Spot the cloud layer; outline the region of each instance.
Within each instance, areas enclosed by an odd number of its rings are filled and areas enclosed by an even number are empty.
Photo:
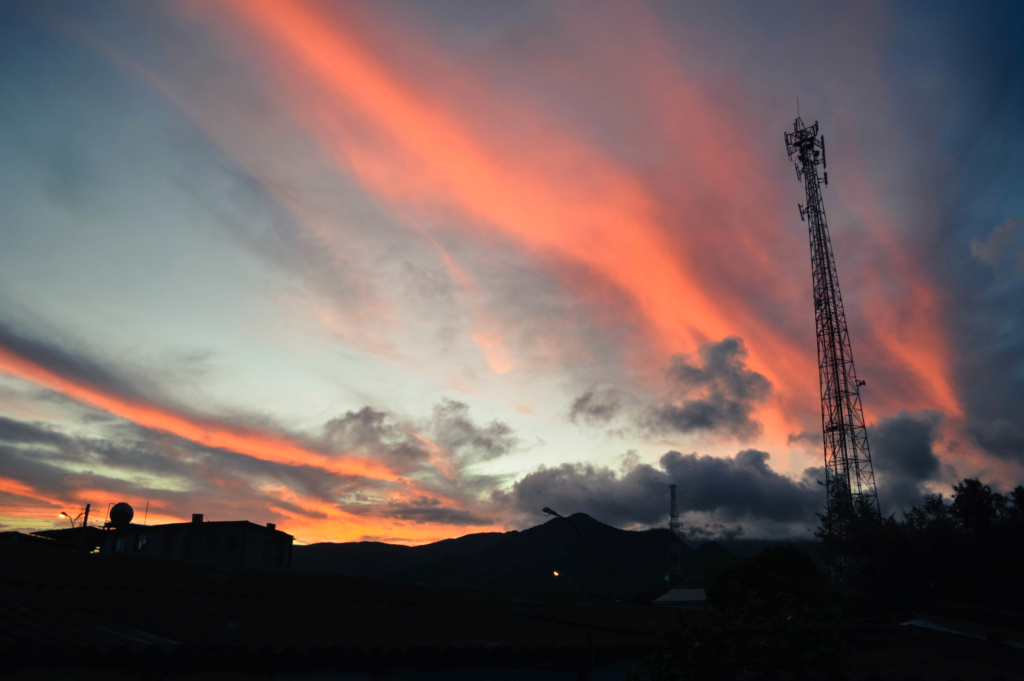
[[[893,417],[883,420],[869,429],[869,435],[880,503],[888,514],[920,504],[922,496],[928,491],[925,485],[931,482],[954,479],[956,475],[955,471],[946,470],[935,453],[936,442],[939,438],[939,429],[943,416],[937,412],[923,412],[912,415],[904,411]]]
[[[674,383],[674,399],[652,407],[644,417],[644,424],[655,432],[686,433],[701,431],[727,433],[739,439],[748,439],[759,432],[761,426],[751,418],[752,411],[768,397],[771,391],[771,384],[764,376],[747,368],[743,361],[747,354],[742,339],[732,336],[717,343],[702,345],[698,353],[700,359],[678,355],[673,356],[667,374]]]
[[[815,512],[824,504],[821,488],[811,477],[812,469],[800,480],[781,475],[768,467],[769,453],[750,449],[725,458],[668,452],[659,459],[658,465],[638,464],[622,470],[582,463],[545,467],[528,474],[514,484],[510,491],[495,493],[494,500],[500,505],[511,505],[525,517],[535,516],[543,506],[549,506],[564,514],[582,511],[611,524],[622,526],[655,526],[667,522],[669,485],[676,484],[679,510],[695,527],[697,536],[706,525],[744,525],[758,533],[798,532],[816,524]]]

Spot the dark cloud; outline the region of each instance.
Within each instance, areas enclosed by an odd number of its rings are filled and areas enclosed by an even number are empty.
[[[970,243],[970,251],[972,256],[994,269],[997,275],[1001,277],[1016,275],[1024,275],[1024,222],[1014,217],[995,227],[986,239],[973,238]]]
[[[797,481],[775,472],[768,465],[769,453],[749,448],[728,459],[692,454],[684,455],[671,450],[660,459],[661,466],[678,486],[677,493],[687,509],[714,512],[727,521],[761,518],[781,522],[798,522],[813,519],[814,512],[823,505],[824,498],[820,487],[807,479]]]
[[[284,486],[298,494],[333,503],[338,498],[355,490],[369,490],[389,484],[360,477],[331,475],[315,467],[287,465],[257,459],[221,449],[209,448],[167,433],[150,430],[125,422],[104,429],[108,437],[72,437],[48,426],[0,418],[0,468],[7,476],[25,483],[51,498],[67,498],[80,489],[103,489],[113,496],[109,499],[91,499],[94,505],[117,500],[117,495],[144,497],[163,504],[163,511],[185,517],[198,508],[219,518],[235,517],[239,510],[254,513],[273,506],[311,517],[322,517],[319,513],[265,495],[260,489],[265,485]],[[101,470],[119,471],[118,479],[94,473]],[[153,488],[154,477],[162,481]]]
[[[429,428],[436,442],[457,456],[462,462],[467,463],[494,459],[510,453],[518,448],[522,443],[510,426],[496,419],[485,425],[477,425],[470,417],[468,404],[445,398],[441,403],[435,406],[429,424]]]
[[[569,413],[569,419],[574,423],[582,423],[593,426],[600,426],[608,423],[617,416],[622,408],[622,403],[619,397],[613,392],[608,390],[602,391],[591,389],[583,393],[572,402]]]
[[[137,376],[127,377],[110,370],[81,351],[69,349],[54,342],[42,340],[32,333],[9,320],[0,319],[0,347],[75,383],[88,385],[98,389],[113,392],[128,399],[142,399],[134,386],[146,383],[142,378]]]
[[[83,215],[96,214],[101,207],[97,198],[103,195],[99,190],[105,182],[100,178],[105,174],[102,164],[96,163],[89,152],[74,143],[69,135],[65,137],[53,145],[41,159],[41,168],[44,172],[42,186],[46,194],[55,204],[64,206],[80,219]]]
[[[358,475],[344,475],[327,472],[316,466],[301,464],[288,464],[264,460],[220,448],[210,448],[168,433],[150,430],[131,424],[125,429],[138,434],[133,439],[105,440],[94,440],[91,446],[92,453],[108,465],[149,473],[164,473],[195,481],[207,478],[217,480],[236,479],[252,481],[256,487],[265,482],[282,485],[299,494],[325,501],[333,501],[340,495],[355,491],[388,488],[391,483]],[[262,493],[254,491],[256,495],[262,497]]]
[[[82,388],[115,396],[128,403],[144,405],[174,413],[191,420],[205,420],[210,426],[215,425],[213,419],[205,419],[167,398],[166,386],[183,381],[191,385],[203,374],[210,371],[210,351],[195,348],[168,352],[136,362],[125,361],[123,357],[115,357],[77,341],[60,341],[69,336],[65,330],[40,321],[24,310],[20,310],[0,295],[0,347]],[[120,418],[101,408],[69,396],[63,392],[37,384],[33,389],[33,399],[67,405],[74,404],[79,419],[98,423],[117,423]],[[265,429],[276,428],[267,418],[249,414],[239,414],[224,422],[224,426]]]
[[[185,489],[169,489],[164,486],[154,487],[133,476],[114,477],[89,469],[70,471],[59,462],[35,460],[7,445],[0,445],[0,467],[17,479],[49,498],[67,501],[89,494],[82,502],[92,503],[94,523],[102,523],[105,504],[135,498],[151,500],[151,511],[183,517],[200,512],[215,520],[240,519],[252,519],[257,522],[272,520],[276,514],[273,508],[281,508],[296,514],[314,518],[322,517],[321,513],[289,502],[264,497],[255,483],[260,481],[237,476],[233,477],[198,476]],[[136,506],[136,517],[141,518],[142,509]],[[107,496],[98,498],[97,490],[103,490]],[[29,526],[21,529],[33,530],[41,528]]]
[[[668,479],[664,472],[646,464],[641,464],[622,474],[610,468],[580,463],[567,463],[551,468],[543,467],[525,476],[514,484],[510,491],[497,491],[491,496],[499,507],[515,509],[530,525],[534,519],[541,517],[541,508],[548,506],[565,515],[577,512],[585,512],[606,523],[619,526],[638,524],[646,525],[654,523],[666,512]]]
[[[378,446],[382,443],[395,439],[404,439],[405,434],[392,423],[388,423],[389,415],[382,411],[367,406],[357,411],[348,411],[343,416],[329,420],[324,427],[325,435],[332,445],[348,449]]]
[[[939,472],[940,462],[932,450],[932,444],[936,436],[936,429],[942,418],[942,413],[927,411],[912,415],[903,410],[897,416],[885,419],[870,429],[870,437],[874,465],[881,473],[894,474],[917,480],[930,480]]]
[[[622,472],[609,468],[580,463],[541,468],[523,477],[510,490],[493,493],[492,498],[500,506],[515,508],[524,518],[538,518],[542,507],[549,506],[562,513],[585,512],[604,522],[619,526],[648,526],[662,524],[668,512],[668,485],[677,484],[678,503],[681,513],[693,513],[706,520],[699,526],[723,526],[739,523],[756,529],[765,524],[814,524],[816,511],[824,505],[824,492],[809,475],[798,481],[775,472],[767,464],[769,454],[756,450],[745,450],[730,458],[718,458],[671,451],[662,456],[657,467],[646,464],[636,465]]]
[[[822,434],[820,430],[807,430],[796,433],[789,434],[787,438],[787,444],[792,445],[800,445],[808,447],[819,448],[823,446]]]
[[[721,523],[707,523],[703,525],[688,525],[685,529],[685,535],[686,539],[694,542],[706,542],[710,541],[723,542],[733,541],[739,538],[745,534],[745,528],[741,525],[735,525],[731,526]]]
[[[339,508],[347,512],[358,515],[384,516],[421,524],[446,524],[460,526],[483,526],[492,524],[493,520],[479,515],[471,511],[445,506],[437,499],[427,496],[419,496],[403,501],[391,501],[381,504],[339,504]]]
[[[406,488],[402,483],[333,474],[316,467],[265,461],[225,449],[208,447],[166,432],[146,428],[122,419],[89,424],[89,436],[73,435],[48,425],[0,417],[0,468],[7,477],[23,482],[48,498],[70,499],[83,490],[104,490],[111,499],[91,499],[95,505],[125,497],[151,499],[164,513],[185,517],[199,510],[216,519],[257,517],[259,512],[294,514],[317,519],[326,517],[321,511],[305,508],[301,501],[281,499],[265,490],[286,488],[300,497],[338,505],[351,512],[418,523],[439,523],[461,526],[480,526],[492,523],[477,498],[480,493],[506,483],[507,476],[479,475],[464,470],[472,463],[501,456],[519,447],[520,440],[509,426],[498,420],[482,425],[473,420],[465,403],[445,399],[418,425],[371,407],[351,411],[326,423],[319,443],[325,450],[352,452],[382,461],[415,479],[418,496],[398,500],[392,495]],[[421,433],[441,446],[439,451],[417,435]],[[117,471],[115,479],[106,472]],[[451,500],[440,503],[435,497]]]
[[[713,433],[742,439],[749,438],[760,432],[761,425],[750,418],[752,410],[767,398],[771,391],[771,384],[763,375],[746,368],[744,361],[747,353],[741,338],[729,337],[717,343],[701,345],[697,356],[673,355],[667,375],[674,383],[673,396],[663,404],[652,406],[643,417],[643,423],[650,431],[661,434]]]
[[[1024,131],[1018,122],[1024,117],[1024,81],[1016,28],[1020,22],[1006,12],[967,14],[961,20],[972,43],[949,76],[948,90],[963,95],[957,106],[942,105],[942,128],[935,132],[948,140],[931,164],[934,175],[928,178],[929,196],[940,197],[933,228],[916,240],[934,252],[922,260],[929,265],[932,280],[946,284],[942,291],[942,311],[953,356],[952,370],[971,436],[991,455],[1024,465],[1024,451],[1016,444],[1024,433],[1024,413],[1024,278],[1024,224],[1021,220],[1020,179],[1024,174]],[[937,102],[914,98],[929,113]],[[930,226],[931,220],[920,220],[921,227]]]
[[[0,441],[21,444],[30,444],[47,445],[57,447],[74,447],[75,441],[52,428],[44,425],[19,421],[0,416]]]
[[[348,411],[343,416],[330,420],[324,427],[324,437],[330,447],[342,451],[357,451],[383,461],[396,470],[407,473],[415,470],[429,460],[429,453],[422,442],[416,439],[411,428],[398,422],[385,412],[366,406],[357,411]]]
[[[590,388],[574,399],[569,408],[569,417],[572,422],[583,425],[600,427],[624,413],[631,426],[614,431],[621,434],[633,429],[635,434],[664,436],[702,434],[720,438],[746,440],[760,433],[761,427],[750,415],[771,394],[772,386],[766,377],[745,367],[746,350],[742,338],[728,337],[721,341],[702,345],[695,356],[678,354],[672,357],[666,373],[670,389],[661,400],[639,407],[636,398],[621,390]]]
[[[311,509],[280,499],[275,499],[266,505],[270,507],[283,509],[296,515],[314,519],[322,520],[328,517],[326,513]]]
[[[381,461],[400,473],[433,472],[428,445],[416,436],[419,431],[452,453],[455,465],[459,467],[499,457],[517,449],[522,443],[511,427],[498,419],[482,425],[471,419],[466,403],[445,399],[434,410],[431,418],[422,423],[399,419],[388,413],[370,406],[347,412],[325,424],[322,436],[314,442],[304,441],[303,445],[326,452],[353,451]],[[0,319],[0,346],[37,364],[74,383],[117,395],[126,401],[154,405],[215,426],[215,422],[187,413],[179,407],[161,407],[160,402],[137,391],[134,387],[151,385],[151,380],[136,376],[137,372],[120,367],[115,371],[80,350],[72,351],[52,342],[38,340],[34,334],[19,330],[12,324]],[[149,453],[127,453],[129,439],[118,439],[115,448],[96,440],[90,443],[92,456],[106,450],[110,465],[122,465],[138,471],[138,461],[146,461],[147,470],[160,473],[166,467],[174,468],[173,462],[166,463]],[[227,429],[239,427],[279,432],[286,437],[300,440],[263,416],[251,414],[238,414],[222,424]],[[112,428],[125,428],[125,422],[121,418],[87,407],[85,417]],[[177,361],[189,368],[206,361],[206,355],[191,351]],[[177,449],[201,449],[169,435],[164,441],[174,441]],[[46,390],[47,399],[62,401],[71,399],[60,393]],[[154,431],[138,438],[151,442],[166,435]],[[54,438],[53,432],[36,429],[33,434],[38,438]],[[482,479],[465,480],[469,487],[480,486]],[[249,458],[238,454],[240,466],[248,465]],[[280,473],[293,469],[302,467],[286,466]],[[15,428],[14,421],[0,427]],[[310,484],[303,482],[301,489],[310,489]],[[148,393],[159,394],[159,390],[151,389]],[[75,444],[68,439],[63,446]]]
[[[1020,422],[1015,423],[1005,419],[996,419],[991,421],[978,423],[968,428],[968,432],[980,446],[990,453],[1004,460],[1013,461],[1024,463],[1024,425]]]
[[[89,499],[96,513],[103,508],[104,502],[114,502],[130,496],[147,498],[166,503],[176,508],[181,505],[183,517],[193,505],[188,503],[191,493],[165,489],[155,490],[136,482],[98,474],[89,469],[72,471],[57,462],[33,457],[31,453],[9,445],[0,445],[0,469],[4,470],[6,475],[34,489],[49,499],[68,500],[74,498],[78,492],[102,489],[111,494],[109,499]],[[11,496],[11,503],[20,503],[16,496]],[[219,503],[223,504],[223,499],[218,499]]]
[[[409,421],[403,421],[388,413],[371,407],[349,412],[328,422],[324,428],[324,440],[333,450],[358,451],[383,461],[397,470],[408,474],[431,465],[431,453],[426,443],[416,435],[430,439],[452,455],[454,465],[461,467],[474,463],[498,458],[516,450],[522,443],[512,428],[502,421],[494,420],[483,426],[473,420],[465,403],[446,398],[434,407],[430,418],[419,424]]]
[[[943,467],[933,449],[938,427],[943,418],[941,412],[927,411],[911,414],[904,410],[894,417],[885,419],[869,429],[869,438],[880,503],[884,509],[891,511],[920,504],[922,496],[927,492],[923,484],[936,480],[945,475]]]

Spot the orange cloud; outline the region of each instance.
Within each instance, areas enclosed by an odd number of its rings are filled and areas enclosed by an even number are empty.
[[[892,410],[912,404],[914,409],[939,408],[951,417],[963,416],[963,408],[957,396],[951,372],[951,355],[943,325],[941,294],[909,247],[898,239],[897,222],[881,202],[874,199],[875,192],[869,179],[870,175],[856,165],[846,181],[857,212],[863,217],[870,240],[882,246],[878,251],[880,260],[864,266],[856,272],[858,285],[862,290],[861,307],[871,312],[863,318],[876,342],[889,355],[883,359],[895,368],[902,368],[912,374],[917,383],[908,390],[895,390],[887,405]],[[852,159],[851,164],[860,164],[858,159]]]
[[[71,513],[71,508],[65,508],[67,500],[62,501],[23,482],[12,478],[0,476],[0,495],[9,495],[19,501],[5,499],[0,508],[0,527],[17,528],[48,529],[55,523],[63,520],[58,514],[64,509]],[[23,503],[22,499],[40,503]],[[53,510],[45,510],[45,506],[51,506]]]
[[[402,34],[396,41],[418,66],[395,68],[379,43],[381,35],[364,15],[339,18],[313,5],[249,0],[194,9],[248,49],[254,43],[279,100],[344,174],[354,173],[366,188],[401,211],[413,209],[432,215],[455,211],[463,220],[442,222],[482,242],[511,240],[553,270],[585,271],[629,296],[646,335],[625,359],[638,365],[638,375],[654,376],[671,354],[693,352],[703,343],[738,334],[748,341],[750,368],[770,378],[778,397],[762,413],[770,439],[783,442],[787,433],[803,429],[806,415],[818,411],[813,343],[779,327],[780,310],[807,308],[808,269],[805,236],[796,237],[792,207],[783,211],[778,180],[784,159],[763,160],[744,136],[744,121],[683,71],[655,20],[634,8],[614,18],[630,35],[643,36],[624,51],[602,34],[586,36],[587,22],[567,22],[569,31],[581,31],[589,63],[611,65],[594,85],[628,96],[629,108],[677,158],[658,171],[680,179],[669,189],[651,180],[649,169],[630,168],[526,100],[503,95],[469,68],[443,61],[421,35]],[[905,248],[897,245],[893,268],[874,267],[879,281],[899,280],[907,298],[901,306],[872,301],[880,363],[910,372],[935,398],[904,392],[900,406],[914,409],[938,406],[954,414],[959,408],[949,373],[935,291]],[[494,371],[511,369],[514,350],[483,314],[474,314],[471,336]],[[567,77],[598,78],[566,60],[544,54],[537,67],[562,69]],[[566,281],[578,295],[602,299],[608,289],[579,278]],[[446,252],[440,255],[454,280],[469,286],[468,278]],[[870,192],[860,198],[867,206],[878,203],[878,196]]]
[[[276,521],[279,529],[293,535],[299,541],[306,543],[326,541],[362,541],[365,537],[386,538],[392,542],[412,545],[428,543],[466,533],[466,527],[444,524],[407,522],[386,517],[387,507],[381,507],[381,514],[357,515],[340,510],[335,504],[303,496],[283,486],[263,487],[259,500],[220,498],[215,503],[217,513],[232,512],[234,516],[211,518],[217,520],[251,519],[256,522]],[[63,502],[20,481],[0,476],[0,492],[53,505],[52,521],[59,521],[58,511],[77,509],[91,503],[90,525],[98,526],[104,522],[107,510],[103,504],[123,501],[132,505],[135,512],[133,522],[155,524],[186,522],[192,512],[202,512],[210,516],[212,508],[174,509],[169,501],[160,499],[158,490],[150,497],[129,494],[100,487],[76,488]],[[4,509],[0,522],[38,529],[49,529],[50,515],[41,515],[39,507]],[[501,531],[500,526],[489,525],[472,528],[476,531]],[[274,503],[279,501],[287,502],[287,506]]]
[[[8,477],[0,477],[0,493],[10,494],[11,495],[44,502],[59,507],[62,502],[56,499],[38,491],[33,487],[22,482]]]
[[[255,2],[232,4],[233,12],[258,32],[272,69],[277,67],[296,119],[310,129],[343,170],[353,169],[367,187],[400,205],[433,205],[441,198],[473,220],[480,238],[491,228],[516,238],[525,248],[542,258],[568,259],[582,264],[631,296],[651,330],[657,356],[663,358],[677,351],[691,352],[704,341],[723,338],[746,326],[744,336],[759,338],[751,366],[775,381],[793,364],[808,366],[808,360],[785,339],[747,312],[748,304],[733,306],[696,274],[697,240],[686,238],[686,226],[669,236],[661,223],[660,207],[636,177],[597,150],[527,110],[517,110],[523,128],[535,136],[516,151],[475,134],[476,123],[389,72],[360,43],[350,26],[340,26],[307,5]],[[706,161],[713,176],[728,172],[723,157],[743,158],[742,148],[724,148],[720,140],[699,143],[698,160]],[[475,332],[474,339],[496,372],[510,368],[492,330]],[[383,134],[361,139],[349,133],[341,117],[324,112],[354,110]],[[702,102],[690,93],[687,111],[696,111]],[[692,229],[701,230],[712,220],[700,215]]]
[[[269,505],[278,517],[282,519],[279,529],[294,535],[299,540],[309,543],[324,541],[361,541],[369,537],[394,543],[417,545],[465,534],[467,530],[465,526],[436,523],[417,523],[388,517],[388,507],[382,504],[378,510],[365,515],[346,512],[333,503],[304,497],[283,486],[266,487],[261,491],[271,498]],[[473,531],[483,532],[503,530],[495,525],[473,526]],[[274,505],[273,498],[287,503],[291,507]],[[438,501],[453,504],[453,500],[437,497]]]
[[[222,448],[259,459],[291,465],[314,466],[334,474],[397,482],[398,486],[388,497],[400,503],[409,495],[432,499],[448,508],[462,510],[468,502],[450,496],[427,491],[413,480],[395,475],[389,468],[371,459],[347,456],[329,456],[304,449],[273,433],[230,429],[207,421],[189,420],[166,409],[149,404],[133,403],[115,394],[65,378],[4,348],[0,348],[0,372],[32,382],[145,427],[170,433],[206,446]],[[247,495],[235,499],[234,492],[248,490],[247,486],[236,481],[213,479],[212,483],[225,493],[211,502],[221,513],[228,511],[244,515],[252,511],[254,503],[267,504],[274,514],[286,522],[281,528],[303,541],[357,541],[365,537],[386,537],[399,543],[426,543],[463,533],[465,526],[396,520],[387,516],[389,506],[383,501],[364,516],[342,511],[335,503],[301,495],[283,486],[264,486],[257,501]],[[95,487],[75,489],[64,503],[14,478],[0,477],[0,492],[47,503],[59,508],[69,500],[79,504],[94,503],[92,519],[98,522],[101,503],[112,500],[127,501],[134,506],[138,518],[148,502],[150,523],[181,522],[192,512],[200,512],[206,509],[174,509],[158,489],[149,497]],[[431,441],[417,435],[430,448],[432,464],[451,479],[458,475],[450,454]],[[38,512],[6,514],[24,519],[38,518]],[[275,504],[275,500],[287,501],[294,509]],[[479,531],[499,529],[495,526],[487,526]]]
[[[237,13],[265,35],[269,46],[278,48],[277,58],[284,59],[313,76],[306,90],[298,93],[299,83],[292,82],[296,115],[320,134],[326,151],[338,155],[338,162],[353,167],[363,181],[386,197],[405,202],[429,201],[443,195],[482,224],[508,231],[532,249],[582,260],[633,294],[648,314],[672,339],[672,345],[725,335],[729,327],[696,282],[688,278],[651,219],[652,205],[636,182],[594,151],[555,131],[547,130],[528,153],[542,155],[540,168],[527,157],[501,158],[453,115],[392,76],[368,54],[345,29],[318,15],[308,5],[250,2],[232,5]],[[381,146],[361,143],[327,120],[309,120],[309,111],[318,111],[326,103],[331,110],[355,107],[388,135],[389,142]],[[697,332],[677,314],[680,292],[691,314],[709,329]],[[575,183],[565,170],[587,167],[586,181]]]
[[[228,428],[218,424],[187,419],[164,408],[144,403],[134,403],[113,393],[68,379],[4,348],[0,348],[0,371],[61,393],[74,399],[133,422],[141,426],[170,433],[205,446],[225,449],[258,459],[290,465],[314,466],[339,475],[364,477],[391,481],[401,479],[388,468],[375,460],[348,456],[329,456],[305,449],[275,434],[250,430]]]
[[[433,441],[418,433],[413,433],[413,436],[424,445],[428,452],[430,461],[433,466],[449,479],[453,480],[458,477],[458,469],[456,465],[452,454]]]

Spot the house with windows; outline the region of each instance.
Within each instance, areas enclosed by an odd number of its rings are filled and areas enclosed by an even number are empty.
[[[191,522],[156,525],[142,525],[122,522],[108,524],[100,550],[101,554],[132,556],[183,562],[227,568],[290,570],[292,553],[293,537],[277,529],[273,523],[261,525],[244,520],[207,522],[202,514],[193,514]]]

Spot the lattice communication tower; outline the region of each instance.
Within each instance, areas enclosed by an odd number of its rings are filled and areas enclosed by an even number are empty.
[[[817,343],[827,498],[826,531],[843,546],[848,537],[854,511],[880,513],[859,388],[865,384],[856,377],[850,341],[822,199],[820,181],[828,185],[827,171],[819,181],[818,167],[826,168],[824,136],[818,136],[818,123],[808,126],[797,116],[792,133],[785,133],[785,141],[790,160],[795,161],[797,178],[804,183],[807,205],[798,205],[801,218],[809,223],[809,233]]]

